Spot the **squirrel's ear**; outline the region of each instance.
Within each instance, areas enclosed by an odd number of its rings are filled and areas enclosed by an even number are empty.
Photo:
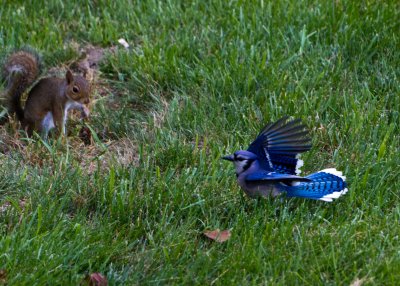
[[[71,84],[74,80],[72,72],[68,69],[66,73],[66,76],[67,84]]]

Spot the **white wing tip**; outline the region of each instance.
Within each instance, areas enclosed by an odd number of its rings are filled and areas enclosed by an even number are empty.
[[[322,172],[334,175],[341,178],[344,181],[346,181],[346,178],[341,171],[339,171],[334,168],[327,168],[329,169],[325,169],[318,172]]]
[[[295,172],[296,175],[299,175],[301,172],[300,168],[304,165],[304,161],[300,159],[297,159]]]
[[[338,192],[334,192],[330,194],[324,196],[318,199],[320,200],[328,202],[332,202],[334,198],[335,199],[336,199],[345,194],[348,192],[348,189],[347,188],[343,189],[344,190]]]

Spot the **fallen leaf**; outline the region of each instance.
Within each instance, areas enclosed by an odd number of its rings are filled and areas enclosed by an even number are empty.
[[[84,126],[80,129],[79,134],[79,138],[83,141],[85,145],[90,145],[91,143],[91,133],[90,129],[86,126]]]
[[[225,230],[221,231],[218,229],[211,231],[205,231],[203,234],[209,238],[213,240],[221,243],[226,241],[230,238],[231,234],[229,230]]]
[[[107,286],[108,284],[107,278],[100,273],[93,273],[89,275],[87,281],[88,279],[88,285],[91,286]]]
[[[5,269],[0,269],[0,284],[6,284],[7,282],[7,273]]]

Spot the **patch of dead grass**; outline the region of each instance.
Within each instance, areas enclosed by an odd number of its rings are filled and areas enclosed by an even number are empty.
[[[17,130],[17,127],[12,126],[17,124],[16,123],[10,122],[11,128],[8,128],[15,131],[10,133],[9,131],[8,131],[6,126],[0,126],[0,154],[7,154],[11,152],[13,150],[17,150],[19,151],[23,149],[23,143],[20,139],[20,134],[14,130]]]
[[[67,142],[62,143],[68,145],[70,160],[78,164],[85,173],[90,174],[99,168],[103,171],[107,170],[112,165],[116,165],[124,167],[132,166],[136,168],[139,164],[138,146],[134,141],[128,138],[121,138],[117,140],[111,140],[104,142],[102,146],[92,141],[88,144],[84,142],[77,136],[72,136],[67,138]],[[59,157],[66,153],[66,146],[62,145],[52,144],[55,138],[49,139],[48,144],[52,145],[52,152],[49,151],[44,144],[36,144],[33,139],[29,141],[22,140],[22,136],[19,132],[10,133],[4,126],[0,126],[0,156],[0,162],[13,155],[17,154],[21,157],[20,161],[26,165],[42,167],[46,166],[58,171],[59,165],[55,163],[54,156]]]
[[[94,144],[86,145],[82,142],[78,140],[71,140],[70,143],[73,158],[87,174],[91,174],[100,168],[101,171],[107,171],[111,165],[116,165],[124,167],[139,167],[139,157],[137,145],[131,140],[127,138],[120,138],[122,139],[110,141],[105,143],[105,148]]]

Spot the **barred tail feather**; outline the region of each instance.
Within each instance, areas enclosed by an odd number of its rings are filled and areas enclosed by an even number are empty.
[[[325,169],[316,173],[310,175],[305,178],[312,179],[312,182],[302,182],[294,186],[290,186],[286,189],[288,197],[299,197],[306,198],[331,202],[336,199],[348,192],[346,181],[346,177],[339,171],[335,169],[331,168],[332,169]]]

